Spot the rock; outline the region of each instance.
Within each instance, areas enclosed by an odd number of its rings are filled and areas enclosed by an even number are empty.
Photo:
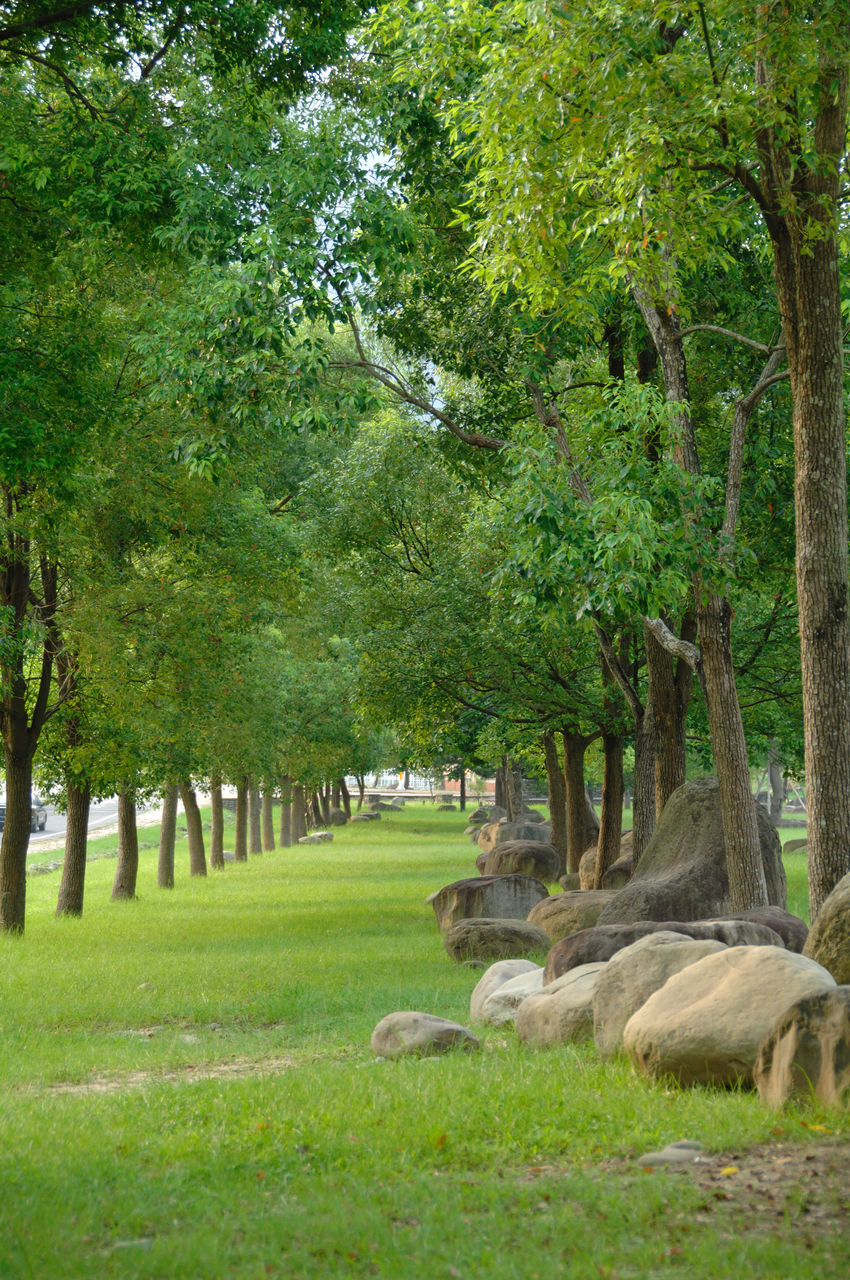
[[[470,1030],[457,1023],[426,1013],[415,1011],[400,1011],[385,1016],[374,1028],[371,1038],[371,1047],[376,1055],[387,1058],[395,1058],[407,1055],[432,1056],[458,1047],[468,1050],[479,1049],[479,1042]]]
[[[724,943],[712,939],[696,940],[666,930],[647,935],[617,952],[605,965],[596,985],[593,1000],[593,1034],[597,1049],[603,1057],[610,1057],[621,1048],[623,1030],[630,1017],[675,973],[699,960],[724,948]]]
[[[504,843],[500,842],[488,853],[484,852],[481,870],[483,875],[521,874],[535,877],[545,884],[555,882],[560,868],[560,859],[558,853],[551,844],[527,840],[511,840]]]
[[[519,875],[498,875],[460,880],[442,888],[427,899],[432,904],[439,927],[444,932],[455,921],[468,918],[513,919],[526,920],[533,906],[542,899],[549,896],[546,887],[535,877]]]
[[[550,843],[550,827],[548,823],[510,823],[502,821],[497,823],[487,823],[479,830],[478,843],[480,848],[487,853],[501,843],[519,840]]]
[[[482,824],[488,821],[488,811],[483,805],[479,805],[469,816],[468,821],[471,823],[475,823]]]
[[[558,883],[564,891],[578,891],[581,887],[579,873],[567,873],[559,877]]]
[[[715,921],[665,922],[641,921],[628,925],[600,925],[582,930],[555,943],[547,955],[546,966],[546,980],[551,981],[581,964],[607,960],[642,937],[664,931],[670,931],[692,939],[714,939],[728,946],[781,946],[783,940],[775,931],[763,925],[742,921],[719,920]]]
[[[526,806],[523,810],[522,821],[534,824],[543,823],[547,821],[545,817],[537,811]]]
[[[437,805],[437,812],[457,812],[457,807],[455,804],[448,802]]]
[[[400,809],[405,807],[405,797],[399,796],[395,796],[390,801],[390,808]]]
[[[542,980],[542,967],[527,959],[516,958],[497,961],[489,966],[478,982],[470,997],[470,1021],[481,1021],[483,1006],[489,997],[495,993],[501,986],[521,975],[540,972]]]
[[[490,823],[494,823],[507,818],[507,810],[502,806],[494,804],[489,809],[486,816],[486,821]]]
[[[579,887],[583,890],[592,890],[594,886],[597,851],[595,844],[587,848],[583,854],[580,860],[578,872],[580,883]]]
[[[612,892],[585,890],[550,895],[530,910],[527,918],[545,930],[553,943],[559,940],[595,924],[603,908],[614,896]]]
[[[329,831],[315,831],[299,838],[298,845],[312,845],[330,842],[333,840],[333,833]]]
[[[779,947],[744,947],[731,947],[700,960],[674,975],[628,1020],[623,1033],[623,1045],[630,1058],[644,1073],[655,1076],[671,1075],[682,1084],[709,1083],[724,1085],[752,1082],[753,1070],[762,1039],[790,1003],[835,987],[834,980],[826,970],[808,958]]]
[[[606,890],[623,888],[630,881],[633,873],[633,857],[629,855],[620,858],[603,873],[602,882],[602,888]]]
[[[583,965],[543,988],[539,993],[528,996],[517,1010],[515,1020],[517,1035],[524,1043],[540,1047],[549,1046],[566,1041],[585,1041],[593,1035],[593,993],[600,974],[605,965]]]
[[[807,1098],[812,1096],[825,1106],[850,1106],[850,986],[843,985],[803,998],[784,1011],[761,1042],[753,1075],[762,1101],[774,1108],[780,1107],[792,1096]]]
[[[482,1020],[494,1026],[502,1026],[513,1021],[517,1010],[525,999],[538,992],[542,986],[543,970],[539,965],[536,970],[519,975],[501,985],[485,1001],[482,1012]]]
[[[391,812],[395,807],[392,802],[378,799],[370,802],[370,811],[375,813],[386,812]]]
[[[816,917],[804,948],[804,954],[814,959],[826,968],[840,984],[850,983],[850,873],[841,879],[826,899]]]
[[[776,906],[751,909],[740,913],[724,915],[723,920],[739,920],[764,925],[771,929],[781,937],[786,949],[802,954],[809,932],[808,927],[804,921]]]
[[[451,958],[460,961],[471,959],[489,960],[545,954],[549,943],[548,937],[541,929],[523,920],[508,918],[465,918],[453,922],[445,931],[444,946]]]
[[[702,1156],[704,1149],[699,1143],[687,1140],[679,1140],[658,1151],[647,1153],[637,1158],[635,1164],[642,1169],[647,1169],[669,1165],[692,1164]]]
[[[364,810],[353,815],[351,821],[354,822],[365,822],[379,820],[381,815],[380,812],[371,810]]]
[[[331,808],[329,821],[334,826],[345,826],[348,820],[346,813],[342,809],[336,808]]]
[[[800,838],[793,838],[785,842],[782,850],[783,854],[788,854],[796,852],[801,852],[807,850],[807,836]]]
[[[728,916],[731,910],[725,846],[722,831],[718,785],[715,778],[702,778],[685,784],[673,793],[629,883],[617,893],[600,915],[600,923],[620,923],[641,920],[685,921]],[[757,805],[757,820],[769,902],[784,909],[786,905],[785,877],[778,836],[765,810]]]

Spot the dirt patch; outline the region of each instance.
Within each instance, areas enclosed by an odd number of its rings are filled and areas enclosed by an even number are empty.
[[[228,1062],[185,1066],[161,1071],[142,1071],[118,1074],[94,1073],[84,1082],[62,1082],[48,1085],[44,1091],[50,1094],[72,1094],[76,1095],[107,1094],[164,1083],[183,1084],[199,1080],[221,1078],[259,1077],[279,1074],[294,1067],[296,1063],[294,1059],[282,1057],[259,1059],[236,1059]]]

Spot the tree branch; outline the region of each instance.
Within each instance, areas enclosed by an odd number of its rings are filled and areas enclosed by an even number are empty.
[[[73,21],[77,18],[91,11],[95,6],[92,0],[82,0],[82,2],[63,6],[46,14],[33,17],[27,20],[0,27],[0,41],[7,41],[15,39],[30,32],[42,31],[64,23]]]
[[[697,332],[712,332],[750,346],[766,354],[770,353],[774,348],[738,333],[720,326],[708,324],[691,325],[682,330],[680,336],[683,338]]]
[[[695,672],[699,670],[701,663],[701,654],[699,648],[690,642],[679,638],[666,625],[661,618],[644,618],[644,624],[663,648],[672,655],[682,660]]]

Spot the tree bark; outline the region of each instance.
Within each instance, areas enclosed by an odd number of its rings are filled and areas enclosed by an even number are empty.
[[[221,777],[216,770],[211,776],[210,785],[211,817],[210,844],[210,867],[217,870],[224,868],[224,814]]]
[[[249,851],[251,855],[262,854],[261,805],[259,787],[252,782],[249,788]]]
[[[357,812],[359,813],[363,807],[365,795],[365,777],[362,775],[357,775],[358,791]]]
[[[291,825],[291,844],[297,844],[299,839],[307,834],[306,804],[304,788],[301,784],[295,783],[292,788]]]
[[[589,740],[584,735],[564,731],[564,770],[567,824],[567,871],[577,874],[582,855],[587,847],[586,799],[584,776],[584,756]]]
[[[649,693],[648,700],[654,715],[653,733],[655,758],[656,815],[660,815],[673,792],[686,781],[686,723],[692,688],[693,672],[681,658],[677,660],[662,647],[650,630],[645,628],[645,639]],[[691,642],[696,634],[693,616],[688,614],[682,624],[681,638]]]
[[[567,862],[567,835],[565,779],[558,753],[555,735],[552,731],[546,731],[542,739],[546,771],[551,833],[550,842],[558,854],[561,861],[558,876],[565,874]]]
[[[506,773],[505,760],[503,756],[502,762],[497,768],[495,773],[494,804],[502,808],[507,812],[508,808],[507,800]]]
[[[280,783],[281,801],[280,828],[280,845],[284,848],[290,847],[292,840],[291,830],[292,810],[292,781],[290,775],[282,774]]]
[[[737,693],[732,659],[731,630],[732,610],[727,598],[709,593],[699,605],[698,614],[702,667],[713,754],[719,789],[722,824],[727,857],[731,907],[735,913],[769,904],[760,846],[754,797],[752,793],[745,737]]]
[[[633,833],[633,867],[637,866],[655,828],[656,815],[655,746],[654,742],[655,728],[654,715],[650,698],[643,713],[635,714],[633,734],[634,748]]]
[[[55,916],[82,916],[83,910],[88,824],[91,794],[90,785],[87,780],[82,786],[69,779],[67,785],[66,835],[63,868]]]
[[[522,791],[522,770],[511,760],[507,760],[505,767],[505,774],[507,805],[508,818],[512,823],[521,821],[524,810],[524,803]]]
[[[262,846],[264,852],[275,851],[275,843],[273,809],[273,791],[265,790],[262,795],[261,807],[262,827]]]
[[[111,896],[111,901],[131,900],[135,898],[138,867],[138,838],[135,791],[126,789],[119,792],[118,799],[118,861]]]
[[[168,787],[164,793],[158,855],[157,880],[158,887],[170,889],[174,887],[174,881],[177,806],[178,804],[178,787],[174,785]]]
[[[247,850],[248,820],[248,801],[249,779],[243,778],[237,785],[234,840],[234,862],[247,862],[248,854]]]
[[[339,784],[340,796],[343,810],[349,822],[352,816],[351,805],[351,797],[346,783],[344,778],[339,778]]]
[[[624,787],[623,782],[623,734],[605,733],[602,740],[604,757],[602,799],[595,871],[595,888],[601,888],[603,875],[620,857],[622,834]]]
[[[187,783],[180,785],[179,789],[187,824],[187,832],[189,848],[190,868],[190,876],[207,876],[207,868],[202,821],[194,789]]]

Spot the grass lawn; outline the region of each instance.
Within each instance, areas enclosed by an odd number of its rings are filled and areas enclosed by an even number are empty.
[[[677,1089],[645,1082],[622,1061],[603,1064],[586,1045],[534,1052],[519,1047],[511,1029],[484,1030],[481,1053],[392,1062],[375,1059],[368,1036],[384,1013],[414,1007],[467,1022],[469,995],[480,974],[448,960],[425,896],[447,882],[474,873],[474,847],[462,836],[463,816],[410,804],[404,811],[336,831],[333,844],[278,850],[189,883],[186,842],[178,845],[178,886],[170,893],[156,890],[156,828],[144,829],[137,901],[109,903],[114,861],[90,863],[83,920],[54,919],[59,873],[29,877],[27,936],[0,939],[0,1116],[0,1278],[10,1280],[110,1277],[175,1280],[227,1277],[489,1277],[504,1280],[676,1277],[846,1277],[850,1236],[850,1116],[807,1108],[769,1114],[750,1092]],[[646,1174],[636,1157],[684,1137],[700,1141],[711,1156],[702,1167]],[[805,869],[796,854],[788,859],[791,900],[805,901]],[[107,836],[91,849],[116,847]]]

